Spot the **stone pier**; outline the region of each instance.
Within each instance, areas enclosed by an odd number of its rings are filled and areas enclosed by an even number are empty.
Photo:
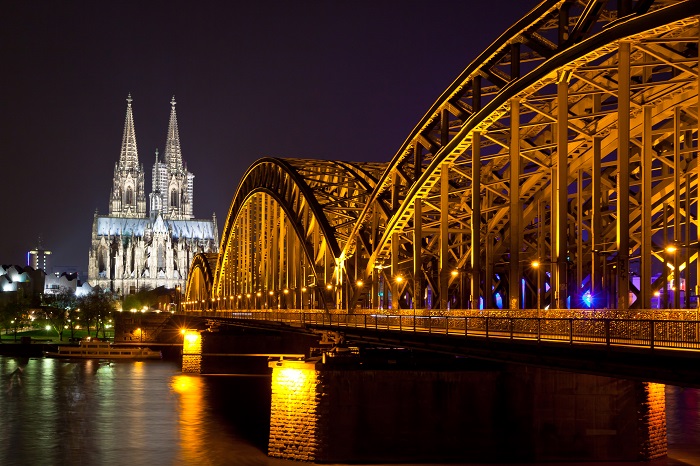
[[[366,369],[358,365],[336,364],[321,360],[272,362],[272,400],[268,454],[274,457],[323,463],[342,462],[387,462],[628,461],[653,459],[666,454],[665,399],[663,385],[534,368],[474,362],[464,370]]]

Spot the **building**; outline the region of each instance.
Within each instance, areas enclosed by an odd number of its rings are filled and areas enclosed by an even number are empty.
[[[49,267],[49,257],[53,251],[47,250],[43,247],[41,242],[41,238],[39,238],[37,246],[33,250],[28,251],[27,256],[27,263],[26,265],[31,267],[35,270],[41,269],[46,273],[50,273]]]
[[[218,252],[218,233],[215,214],[211,219],[194,219],[194,175],[188,171],[183,161],[178,129],[174,96],[171,102],[171,110],[164,155],[161,159],[157,150],[152,175],[152,192],[146,196],[143,165],[139,162],[132,109],[132,100],[129,94],[120,159],[115,165],[108,215],[94,214],[91,248],[89,252],[88,281],[90,285],[108,288],[127,295],[143,288],[152,289],[161,286],[168,288],[185,287],[189,265],[195,254],[202,252]],[[147,212],[147,198],[150,206]]]

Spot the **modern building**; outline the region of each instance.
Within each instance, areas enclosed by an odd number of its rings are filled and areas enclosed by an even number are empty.
[[[27,263],[26,265],[31,267],[35,270],[41,269],[46,273],[50,273],[49,266],[49,257],[53,252],[44,248],[41,242],[41,238],[39,238],[37,246],[31,250],[27,254]]]
[[[91,245],[89,256],[88,283],[129,295],[142,288],[152,289],[161,286],[172,288],[185,286],[190,263],[195,254],[202,252],[210,253],[218,251],[218,233],[215,214],[211,219],[194,219],[194,176],[183,163],[174,97],[171,101],[171,110],[164,156],[161,160],[157,150],[152,171],[152,192],[146,196],[143,165],[139,163],[131,99],[129,94],[120,158],[115,165],[108,215],[94,214]],[[150,205],[147,212],[147,197]]]

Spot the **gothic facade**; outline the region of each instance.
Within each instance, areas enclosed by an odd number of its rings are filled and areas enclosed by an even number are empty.
[[[97,285],[125,294],[132,293],[140,289],[164,286],[168,288],[185,287],[190,263],[195,254],[202,252],[210,253],[218,251],[218,232],[215,215],[210,219],[194,219],[193,175],[183,162],[175,107],[176,103],[173,97],[164,155],[162,161],[157,150],[152,171],[152,192],[146,197],[143,165],[139,163],[132,108],[132,100],[129,94],[120,158],[115,165],[108,215],[94,214],[91,245],[89,256],[88,282],[93,286]]]

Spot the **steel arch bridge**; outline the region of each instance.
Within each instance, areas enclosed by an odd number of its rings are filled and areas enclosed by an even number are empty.
[[[700,207],[698,151],[698,61],[700,0],[543,0],[476,58],[435,102],[387,164],[265,158],[252,165],[245,174],[232,201],[211,281],[190,272],[185,301],[190,309],[200,309],[203,295],[223,309],[383,309],[574,308],[677,308],[694,306],[698,292]]]

